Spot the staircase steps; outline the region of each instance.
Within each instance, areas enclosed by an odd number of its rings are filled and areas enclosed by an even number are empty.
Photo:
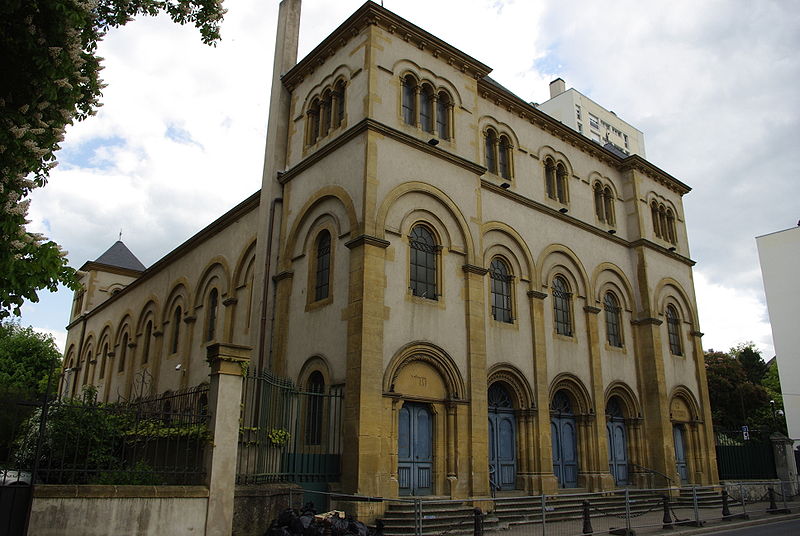
[[[474,507],[466,503],[438,503],[434,501],[422,501],[422,536],[437,536],[444,533],[451,535],[471,535],[474,531]],[[384,528],[383,535],[388,536],[407,536],[414,533],[415,522],[414,517],[414,505],[410,503],[392,503],[383,516]],[[489,514],[484,517],[484,531],[494,531],[499,529],[499,521],[496,516]]]

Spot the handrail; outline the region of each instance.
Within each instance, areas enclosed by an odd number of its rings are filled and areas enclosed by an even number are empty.
[[[650,468],[634,463],[629,463],[629,465],[643,470],[643,472],[656,474],[663,477],[670,484],[668,485],[672,487],[673,479],[661,472],[654,469]]]

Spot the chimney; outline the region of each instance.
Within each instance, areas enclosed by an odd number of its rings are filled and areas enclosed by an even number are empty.
[[[562,93],[566,90],[566,88],[564,80],[560,78],[557,78],[550,83],[550,98],[553,98]]]

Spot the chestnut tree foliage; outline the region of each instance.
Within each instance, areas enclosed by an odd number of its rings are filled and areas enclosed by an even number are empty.
[[[76,290],[78,284],[75,270],[68,266],[66,255],[57,244],[43,236],[26,230],[29,196],[32,190],[46,184],[50,171],[56,164],[56,153],[63,138],[66,126],[96,114],[104,85],[99,75],[102,68],[102,58],[97,55],[98,43],[110,29],[125,25],[138,15],[154,15],[165,13],[177,24],[193,24],[199,30],[203,43],[213,45],[219,38],[219,26],[225,11],[220,0],[1,0],[0,5],[0,157],[0,319],[19,312],[24,300],[38,301],[37,291],[44,289],[54,291],[60,282]]]

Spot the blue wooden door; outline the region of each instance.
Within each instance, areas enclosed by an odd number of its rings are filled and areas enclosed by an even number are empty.
[[[629,485],[628,476],[627,435],[624,418],[621,406],[617,397],[612,397],[607,406],[606,411],[609,419],[607,425],[609,464],[610,472],[618,486]]]
[[[628,484],[628,472],[627,441],[626,430],[624,422],[613,420],[607,423],[609,458],[609,465],[610,471],[617,485],[622,486]]]
[[[578,471],[577,454],[577,437],[575,420],[568,397],[560,390],[554,397],[551,407],[551,432],[553,456],[553,471],[561,488],[572,488],[577,487],[577,475]]]
[[[399,412],[398,449],[398,475],[400,495],[430,495],[432,491],[432,423],[431,414],[427,406],[420,404],[406,403]]]
[[[686,455],[684,433],[682,425],[673,425],[673,433],[675,453],[676,467],[678,473],[680,477],[681,483],[688,483],[688,472],[686,460]]]
[[[493,384],[488,391],[489,415],[489,457],[491,480],[498,490],[511,490],[516,488],[516,424],[511,399],[505,388],[498,384]]]

